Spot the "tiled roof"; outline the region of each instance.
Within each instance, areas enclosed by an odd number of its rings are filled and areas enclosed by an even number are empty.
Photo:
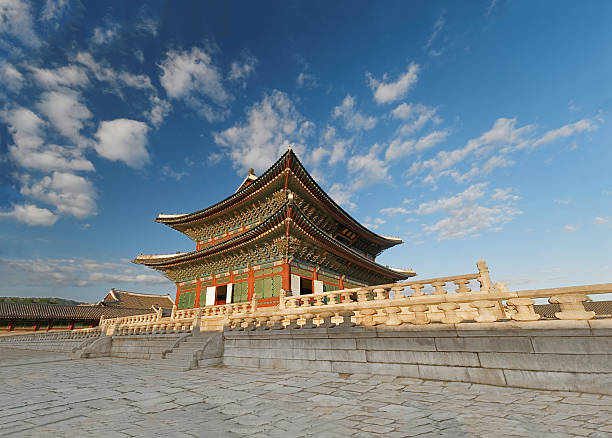
[[[585,302],[584,305],[586,311],[595,311],[597,316],[603,316],[612,317],[612,301],[592,301],[590,302]],[[555,313],[560,311],[560,307],[559,304],[545,304],[541,305],[534,305],[535,311],[543,317],[548,318],[555,318]]]
[[[75,306],[56,305],[36,303],[18,303],[0,302],[0,318],[37,319],[89,320],[97,320],[103,315],[108,318],[147,313],[151,313],[152,309],[116,307],[108,307],[95,305]]]
[[[100,304],[106,307],[140,309],[146,309],[147,311],[151,311],[152,306],[161,307],[166,309],[170,309],[173,307],[174,303],[169,295],[165,295],[145,294],[118,290],[112,289],[110,293]],[[114,295],[116,299],[109,299],[109,295]]]

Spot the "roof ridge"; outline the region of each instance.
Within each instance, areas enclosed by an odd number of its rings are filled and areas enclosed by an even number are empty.
[[[146,293],[136,292],[126,291],[122,290],[114,289],[114,292],[126,293],[127,294],[143,296],[165,297],[169,297],[171,295],[169,294],[156,294]]]

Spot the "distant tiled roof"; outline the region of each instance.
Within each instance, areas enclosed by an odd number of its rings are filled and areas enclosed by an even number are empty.
[[[152,306],[161,307],[166,309],[170,309],[173,307],[174,303],[169,295],[161,295],[137,293],[112,289],[106,297],[100,304],[106,307],[120,308],[143,309],[151,310]]]
[[[590,302],[585,302],[584,304],[586,311],[594,311],[597,316],[603,316],[612,317],[612,301],[592,301]],[[534,305],[535,311],[543,317],[548,318],[555,318],[555,313],[560,311],[560,307],[559,304],[545,304],[541,305]]]
[[[16,303],[0,302],[0,318],[6,319],[10,318],[25,319],[90,320],[97,320],[103,315],[108,318],[147,313],[151,313],[152,309],[116,307],[108,307],[95,305],[73,306],[33,303]]]

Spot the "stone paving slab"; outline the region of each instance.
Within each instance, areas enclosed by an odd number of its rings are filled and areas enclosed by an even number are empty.
[[[439,382],[389,376],[346,374],[311,371],[256,370],[244,368],[214,367],[175,373],[155,361],[108,358],[77,360],[55,353],[4,348],[0,350],[0,436],[29,437],[247,437],[472,437],[572,437],[577,436],[612,437],[612,397],[568,392],[540,391],[453,382]]]

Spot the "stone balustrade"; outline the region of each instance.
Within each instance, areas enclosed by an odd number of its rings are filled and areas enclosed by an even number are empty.
[[[120,335],[160,334],[184,333],[196,330],[221,330],[224,326],[232,330],[241,330],[354,326],[374,327],[379,325],[390,326],[440,324],[458,324],[463,322],[488,323],[508,320],[522,322],[537,321],[542,317],[534,311],[535,299],[544,299],[559,305],[560,311],[555,314],[556,319],[569,320],[587,320],[595,317],[595,313],[584,310],[584,302],[590,300],[588,295],[612,292],[612,284],[605,284],[510,292],[504,283],[493,284],[485,261],[478,261],[478,273],[356,288],[307,295],[289,296],[282,289],[277,307],[257,308],[256,297],[247,302],[179,310],[174,308],[170,317],[163,318],[160,311],[150,314],[102,320],[100,324],[107,334]]]
[[[50,332],[39,332],[13,335],[0,337],[0,344],[4,343],[9,344],[22,343],[28,343],[35,340],[38,341],[46,341],[44,340],[52,341],[72,339],[83,339],[100,336],[102,330],[98,327],[92,328],[78,329]]]
[[[538,290],[509,291],[504,283],[493,284],[490,279],[488,269],[484,260],[477,263],[478,273],[449,277],[381,285],[299,296],[286,296],[282,289],[278,308],[262,308],[229,316],[227,325],[230,330],[242,330],[352,326],[356,325],[370,327],[381,325],[387,326],[439,324],[458,324],[463,322],[490,323],[506,320],[523,321],[537,321],[542,317],[534,311],[534,299],[545,298],[561,307],[555,315],[556,319],[571,320],[587,320],[595,317],[595,313],[586,311],[583,303],[590,300],[589,294],[612,293],[612,283]],[[473,281],[477,283],[477,289],[470,285]]]

